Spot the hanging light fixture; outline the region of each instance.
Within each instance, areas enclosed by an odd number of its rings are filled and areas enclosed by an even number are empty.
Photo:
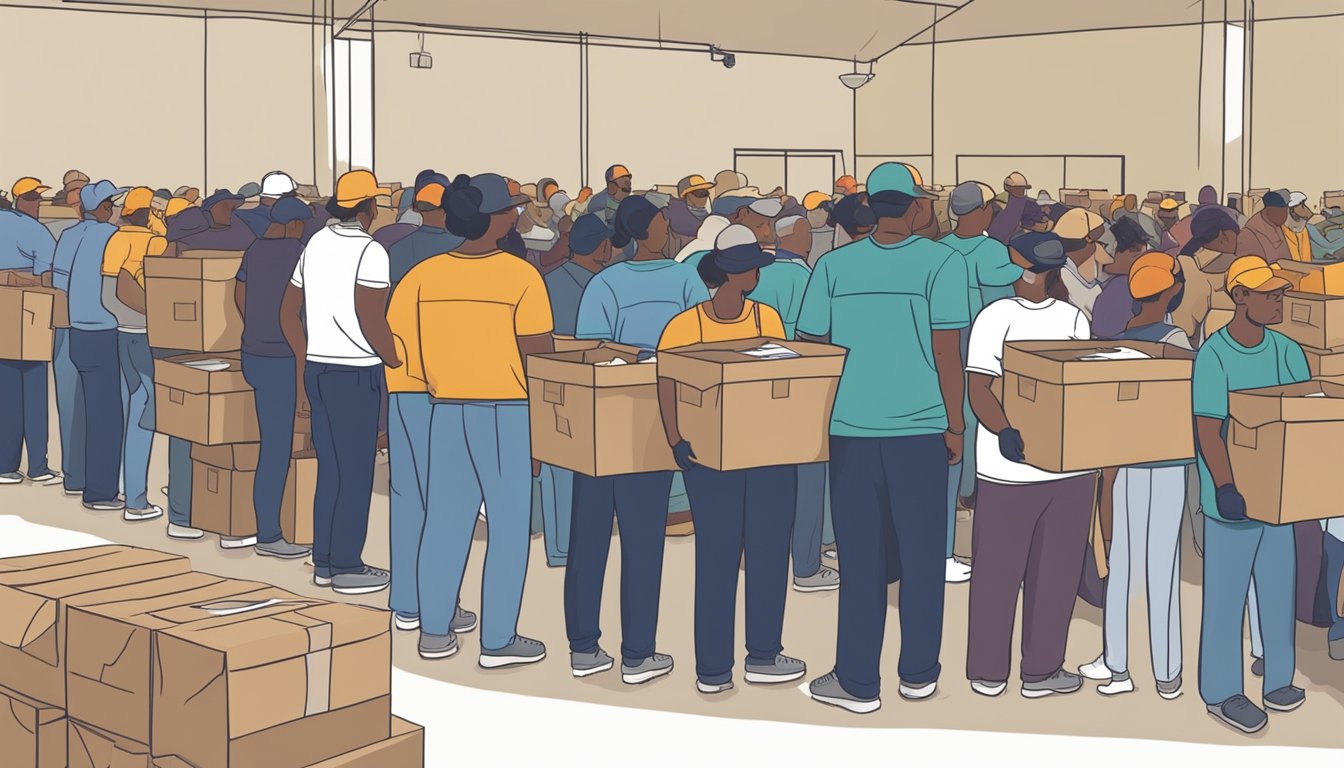
[[[868,72],[862,73],[858,71],[857,60],[854,60],[854,67],[852,72],[839,75],[839,80],[847,87],[853,90],[857,90],[872,80],[875,76],[872,70],[872,61],[868,62]]]
[[[418,34],[420,45],[420,51],[411,53],[409,63],[411,68],[426,69],[432,68],[433,64],[432,56],[424,50],[424,33]]]

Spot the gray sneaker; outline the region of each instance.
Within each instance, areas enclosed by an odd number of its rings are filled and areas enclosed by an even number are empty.
[[[1041,698],[1055,694],[1068,694],[1076,692],[1082,688],[1082,678],[1078,675],[1060,669],[1050,677],[1040,681],[1023,683],[1021,694],[1028,699]]]
[[[1329,641],[1328,648],[1328,655],[1333,660],[1340,661],[1344,661],[1344,638],[1338,638]]]
[[[673,659],[670,655],[656,653],[644,659],[637,666],[628,666],[623,662],[621,666],[622,682],[631,685],[638,685],[669,674],[673,668]]]
[[[1266,713],[1241,694],[1237,694],[1219,704],[1211,704],[1206,707],[1209,714],[1231,727],[1248,734],[1257,732],[1264,728],[1268,720]]]
[[[0,474],[0,485],[8,485],[21,484],[24,480],[24,476],[18,472],[11,472]]]
[[[459,649],[457,636],[451,632],[446,636],[429,635],[422,633],[419,638],[418,651],[421,658],[428,660],[446,659],[455,655]]]
[[[282,539],[272,542],[258,542],[253,549],[257,555],[286,559],[295,559],[306,557],[311,551],[311,547],[302,546],[290,543]]]
[[[116,499],[108,500],[83,503],[84,508],[91,511],[105,512],[106,511],[122,511],[125,507],[124,502]]]
[[[1263,677],[1265,664],[1263,658],[1254,658],[1251,668],[1252,675],[1256,677]]]
[[[1178,674],[1172,681],[1157,681],[1156,686],[1159,696],[1167,700],[1174,700],[1182,695],[1182,676]]]
[[[831,591],[837,590],[840,585],[840,574],[837,570],[823,565],[814,575],[802,578],[795,577],[793,581],[794,590],[805,593]]]
[[[590,652],[583,653],[571,652],[571,670],[574,677],[581,678],[607,671],[614,667],[614,659],[599,647]]]
[[[745,664],[745,680],[750,683],[763,684],[775,684],[789,682],[803,677],[806,673],[806,665],[803,661],[780,654],[776,656],[773,662],[766,664],[760,664],[749,661]]]
[[[720,683],[708,683],[702,680],[697,679],[696,686],[699,693],[710,695],[724,693],[734,689],[734,684],[731,679],[725,681]]]
[[[880,698],[864,699],[852,695],[845,691],[838,681],[837,674],[833,671],[826,675],[813,681],[808,688],[811,698],[822,703],[839,707],[856,714],[867,714],[877,711],[881,705]]]
[[[540,662],[546,655],[545,645],[539,641],[521,636],[515,636],[509,644],[501,649],[491,650],[482,648],[478,662],[482,668],[493,669]]]
[[[477,626],[477,615],[460,607],[460,604],[456,610],[456,614],[450,625],[453,632],[461,634],[473,631]]]
[[[1276,712],[1284,713],[1298,709],[1305,701],[1305,693],[1302,689],[1289,685],[1264,695],[1264,705],[1266,709]]]
[[[357,595],[373,593],[387,588],[390,583],[390,572],[366,566],[360,572],[336,574],[331,579],[331,587],[335,593],[347,595]]]

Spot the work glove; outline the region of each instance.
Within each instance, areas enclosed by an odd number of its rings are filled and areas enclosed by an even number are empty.
[[[672,450],[677,466],[684,472],[690,471],[695,465],[694,459],[697,458],[689,442],[683,439],[673,446]]]
[[[1001,454],[1010,461],[1021,463],[1025,461],[1024,448],[1024,442],[1020,432],[1010,426],[998,433],[999,449]]]
[[[1230,483],[1217,488],[1216,495],[1216,502],[1218,513],[1224,520],[1233,521],[1247,520],[1246,503],[1234,484]]]

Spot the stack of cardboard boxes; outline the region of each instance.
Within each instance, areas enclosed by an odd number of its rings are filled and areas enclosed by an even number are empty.
[[[45,768],[374,768],[423,766],[423,730],[393,717],[390,711],[390,625],[388,612],[306,598],[264,584],[192,572],[185,557],[122,546],[105,546],[0,560],[0,750],[6,766]]]
[[[1284,320],[1273,328],[1296,341],[1304,348],[1312,376],[1316,378],[1329,378],[1344,376],[1344,264],[1325,264],[1309,262],[1281,261],[1282,274],[1293,283],[1293,288],[1284,296]]]

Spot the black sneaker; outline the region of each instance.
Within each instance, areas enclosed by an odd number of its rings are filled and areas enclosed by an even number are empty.
[[[1266,709],[1281,713],[1294,711],[1303,704],[1306,698],[1304,690],[1291,685],[1289,685],[1264,695],[1264,705]]]
[[[1237,694],[1218,704],[1207,705],[1207,710],[1209,714],[1231,727],[1248,734],[1257,732],[1264,728],[1268,719],[1266,713],[1241,694]]]

